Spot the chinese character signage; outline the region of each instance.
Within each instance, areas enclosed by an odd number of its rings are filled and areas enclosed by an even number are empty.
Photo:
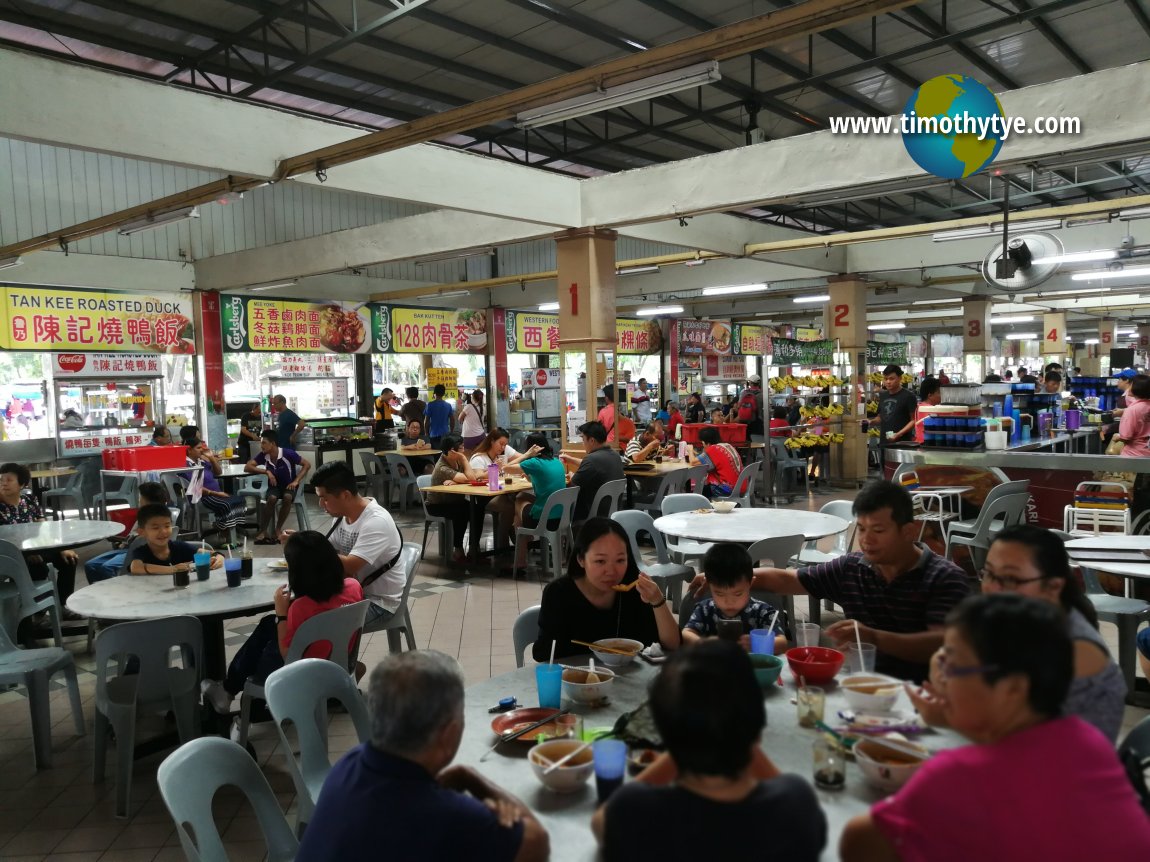
[[[73,378],[93,378],[131,376],[146,377],[159,377],[163,375],[161,357],[157,354],[145,354],[141,355],[100,353],[54,353],[52,359],[53,375],[54,379]]]
[[[835,342],[831,340],[807,341],[779,338],[772,338],[772,360],[774,365],[801,365],[805,366],[822,365],[832,364]]]
[[[868,340],[866,350],[867,364],[878,365],[886,365],[891,364],[904,365],[908,364],[908,346],[905,342],[883,343]]]
[[[713,320],[709,321],[689,320],[679,320],[680,354],[700,354],[722,356],[731,355],[733,335],[731,321]]]
[[[557,353],[559,349],[559,315],[517,311],[508,311],[506,333],[508,353]],[[616,353],[634,355],[657,353],[662,348],[662,333],[659,322],[654,319],[616,319]]]
[[[430,394],[436,385],[443,385],[445,389],[445,399],[452,401],[458,399],[458,369],[454,367],[432,367],[427,370],[427,388]]]
[[[314,303],[226,295],[222,297],[221,318],[224,352],[310,352],[348,354],[370,352],[371,345],[369,337],[372,323],[372,310],[365,304],[333,301]]]
[[[761,326],[742,324],[734,324],[734,332],[733,347],[735,353],[745,356],[761,356],[765,354],[769,345],[769,339],[767,329]]]
[[[438,353],[451,354],[472,353],[483,354],[486,350],[488,339],[487,321],[488,313],[486,309],[436,309],[406,308],[376,304],[372,307],[373,319],[374,351],[382,353]]]
[[[3,306],[0,310],[0,349],[21,351],[114,352],[192,354],[196,353],[190,300],[181,297],[124,292],[77,289],[5,286],[0,288]]]
[[[729,380],[740,381],[746,379],[747,375],[746,359],[741,356],[702,356],[704,377],[713,380]]]
[[[284,354],[281,358],[278,376],[282,378],[301,378],[334,377],[334,357],[329,354]]]
[[[79,457],[87,455],[98,455],[102,449],[142,446],[149,444],[152,440],[150,431],[147,435],[131,432],[88,436],[62,436],[59,442],[61,457]]]

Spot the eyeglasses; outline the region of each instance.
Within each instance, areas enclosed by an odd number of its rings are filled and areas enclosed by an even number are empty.
[[[943,680],[979,674],[991,673],[998,670],[998,665],[984,665],[956,666],[950,664],[945,653],[940,650],[937,655],[937,668],[939,676]]]
[[[1018,578],[1011,576],[1002,576],[996,575],[984,568],[979,571],[978,575],[980,580],[988,581],[1006,590],[1016,590],[1021,586],[1026,584],[1036,582],[1045,579],[1045,576],[1040,576],[1029,578]]]

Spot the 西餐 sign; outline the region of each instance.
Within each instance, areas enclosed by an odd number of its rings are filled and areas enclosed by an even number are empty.
[[[511,353],[559,353],[559,315],[522,311],[508,311],[506,329],[507,351]],[[643,355],[658,352],[662,346],[662,333],[659,322],[655,320],[618,318],[616,322],[616,354]]]
[[[452,354],[485,352],[488,338],[487,327],[487,309],[446,309],[401,307],[384,305],[372,305],[374,351],[381,353],[431,353]]]
[[[0,286],[0,349],[22,351],[175,353],[194,354],[196,349],[193,329],[191,300],[176,296],[66,288]]]
[[[333,301],[314,303],[226,295],[221,298],[221,323],[224,352],[313,352],[346,354],[370,352],[371,344],[369,337],[372,323],[372,309],[365,304]]]

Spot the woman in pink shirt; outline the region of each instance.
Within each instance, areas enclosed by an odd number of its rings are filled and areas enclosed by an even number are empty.
[[[1143,457],[1150,456],[1150,402],[1150,376],[1138,375],[1132,379],[1127,395],[1127,407],[1122,413],[1117,435],[1125,444],[1121,454],[1130,457]]]
[[[1150,823],[1110,742],[1096,729],[1075,716],[1059,716],[1073,677],[1073,649],[1064,616],[1055,604],[1014,594],[1003,593],[968,597],[948,618],[944,641],[931,675],[949,724],[975,744],[939,753],[923,764],[900,791],[848,822],[839,847],[843,862],[905,860],[940,862],[1011,862],[1021,859],[1104,859],[1108,862],[1144,862],[1150,852]]]

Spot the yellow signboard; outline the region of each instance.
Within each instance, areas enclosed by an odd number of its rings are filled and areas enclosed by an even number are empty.
[[[454,367],[432,367],[427,370],[427,387],[430,394],[436,385],[443,385],[445,389],[445,399],[455,401],[458,397],[458,369]]]
[[[385,326],[381,315],[376,334],[377,351],[403,353],[483,353],[487,346],[487,309],[463,309],[457,310],[405,308],[390,306]]]
[[[508,315],[507,336],[507,349],[509,353],[557,353],[559,349],[559,316],[554,314],[510,311]],[[616,354],[647,354],[660,352],[662,344],[662,334],[659,321],[643,319],[616,319]]]
[[[8,286],[0,288],[0,349],[21,351],[195,353],[191,302],[183,297],[112,291]]]

